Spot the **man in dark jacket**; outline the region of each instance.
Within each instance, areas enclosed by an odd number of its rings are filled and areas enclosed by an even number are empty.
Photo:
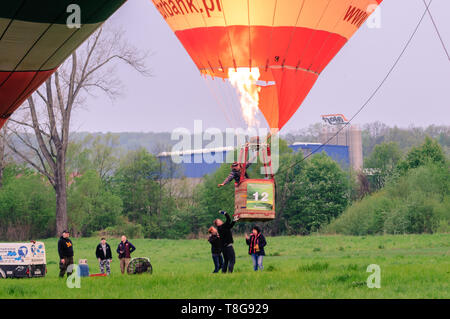
[[[73,257],[74,255],[73,250],[73,246],[72,242],[69,238],[69,232],[65,230],[64,230],[58,242],[58,251],[60,259],[60,270],[59,277],[63,278],[65,274],[69,265],[73,265]],[[71,275],[72,271],[68,272],[67,273],[67,277]]]
[[[257,226],[252,227],[252,233],[249,237],[246,233],[246,242],[249,247],[249,255],[251,255],[253,262],[254,270],[257,271],[258,269],[263,270],[263,257],[265,254],[264,247],[266,246],[266,242],[265,238],[261,232],[261,229]]]
[[[112,255],[110,245],[107,243],[105,238],[101,238],[101,242],[98,245],[96,249],[96,256],[99,262],[100,268],[101,273],[104,274],[105,272],[105,267],[106,269],[106,274],[110,276],[110,263],[112,259]]]
[[[120,266],[122,274],[124,274],[127,269],[129,263],[131,258],[131,253],[135,251],[137,249],[126,239],[128,238],[124,235],[123,235],[117,249],[117,253],[119,254]]]
[[[222,220],[218,219],[215,220],[214,223],[216,226],[220,237],[222,242],[222,251],[224,259],[222,270],[223,273],[229,272],[232,273],[234,268],[235,260],[235,252],[233,246],[233,239],[231,229],[235,225],[235,221],[231,221],[231,218],[228,213],[224,211],[220,211],[221,214],[225,215],[226,219],[225,224]]]
[[[234,178],[235,182],[235,186],[236,185],[240,183],[241,171],[240,165],[238,162],[234,162],[231,166],[231,171],[230,173],[224,181],[223,183],[219,184],[218,183],[218,187],[221,187],[227,184],[233,180]],[[246,169],[248,169],[248,168],[251,164],[249,161],[246,165]],[[245,174],[245,178],[249,178],[249,177],[246,170]]]

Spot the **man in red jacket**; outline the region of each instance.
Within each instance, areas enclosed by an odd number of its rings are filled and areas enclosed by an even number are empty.
[[[129,263],[131,258],[131,253],[135,251],[136,250],[135,246],[130,243],[125,235],[123,235],[117,249],[118,256],[120,261],[120,268],[123,275],[127,269]]]

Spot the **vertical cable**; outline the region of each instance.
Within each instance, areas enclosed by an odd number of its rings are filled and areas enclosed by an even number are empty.
[[[429,15],[435,29],[439,39],[441,43],[446,55],[450,62],[450,55],[444,42],[439,30],[435,21],[433,17],[429,8],[429,4],[427,7],[427,4],[425,0],[422,0],[424,4],[427,9]]]

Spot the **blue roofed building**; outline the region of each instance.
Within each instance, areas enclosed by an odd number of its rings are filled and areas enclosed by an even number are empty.
[[[173,167],[175,162],[176,168],[172,172],[170,178],[179,178],[202,179],[205,175],[213,173],[225,162],[233,162],[232,158],[234,154],[234,148],[222,148],[207,149],[195,150],[191,150],[180,152],[164,152],[158,155],[158,158],[164,163]],[[348,169],[350,165],[350,159],[349,146],[343,145],[325,145],[318,150],[321,145],[320,143],[295,143],[289,146],[294,152],[302,151],[305,156],[313,152],[319,153],[324,152],[334,160],[341,165],[342,169]],[[226,161],[228,155],[229,161]]]
[[[350,163],[349,146],[343,145],[323,145],[319,143],[295,143],[289,146],[292,149],[296,152],[302,151],[304,156],[307,156],[312,153],[320,153],[324,152],[340,165],[344,169],[349,169]]]

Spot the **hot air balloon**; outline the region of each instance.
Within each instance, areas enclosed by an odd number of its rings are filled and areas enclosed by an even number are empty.
[[[0,5],[0,128],[11,115],[44,81],[50,77],[64,60],[111,15],[127,0],[38,0],[1,0]],[[72,15],[79,13],[80,21],[79,27],[70,23],[78,20]]]
[[[327,65],[383,0],[152,0],[154,4],[181,42],[202,74],[228,79],[242,92],[257,106],[264,116],[270,128],[280,130],[299,108],[319,76]],[[251,88],[244,82],[249,80],[257,83]]]
[[[227,79],[231,85],[237,89],[242,110],[242,114],[248,126],[255,125],[255,111],[260,110],[272,132],[278,132],[291,118],[303,102],[319,76],[327,65],[351,37],[359,29],[382,0],[151,0],[176,35],[202,74],[214,78]],[[241,148],[239,159],[241,163],[241,179],[235,188],[235,218],[246,221],[260,220],[265,221],[275,218],[275,186],[270,157],[270,148],[267,143],[245,143]],[[266,179],[244,179],[249,150],[252,146],[263,150],[269,160],[264,162]],[[219,100],[224,108],[229,108],[230,103]]]
[[[272,132],[278,132],[291,118],[303,102],[319,76],[327,65],[383,0],[152,0],[154,4],[176,35],[202,74],[214,78],[226,79],[238,90],[242,113],[249,127],[255,125],[255,111],[260,110]],[[266,221],[275,218],[275,185],[271,169],[270,150],[267,143],[244,144],[240,150],[241,179],[235,188],[235,218],[246,221],[257,220]],[[249,150],[252,146],[262,149],[270,160],[264,162],[266,179],[244,179]],[[228,107],[226,101],[223,107]]]

